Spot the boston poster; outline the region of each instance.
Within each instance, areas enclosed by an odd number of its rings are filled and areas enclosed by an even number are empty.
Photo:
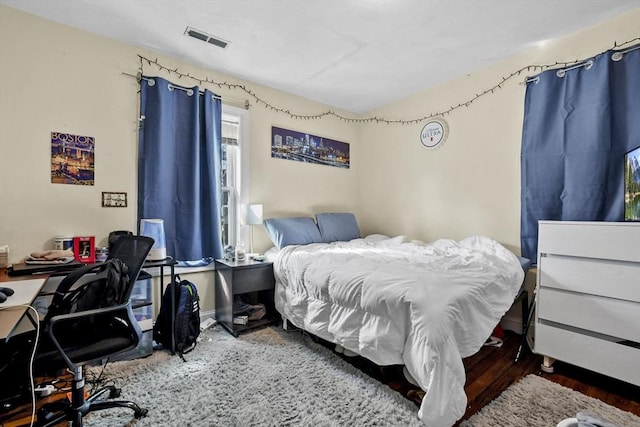
[[[76,135],[58,132],[51,132],[51,183],[83,185],[94,185],[94,159],[95,141],[94,137]]]

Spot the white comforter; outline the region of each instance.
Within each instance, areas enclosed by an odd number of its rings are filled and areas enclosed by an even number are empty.
[[[391,238],[379,234],[347,242],[284,247],[274,261],[276,284],[275,304],[278,311],[293,324],[318,336],[354,351],[380,365],[403,364],[426,393],[417,415],[427,426],[450,426],[464,415],[467,400],[464,392],[465,370],[461,359],[478,351],[513,301],[521,285],[524,273],[516,256],[497,242],[487,237],[472,237],[461,241],[441,240],[428,244],[408,241],[403,236]]]

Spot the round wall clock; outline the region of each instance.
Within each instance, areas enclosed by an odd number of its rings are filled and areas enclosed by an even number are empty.
[[[440,148],[445,141],[448,133],[448,126],[446,121],[440,117],[429,121],[422,129],[420,136],[421,143],[427,148],[432,149]]]

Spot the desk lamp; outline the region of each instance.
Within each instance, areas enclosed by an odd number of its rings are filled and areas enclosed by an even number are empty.
[[[141,219],[140,224],[140,235],[150,237],[154,239],[154,243],[146,259],[150,261],[158,261],[166,259],[166,244],[164,228],[164,223],[162,219]]]
[[[246,215],[246,224],[251,226],[250,231],[250,251],[253,255],[253,226],[263,224],[263,204],[252,204],[247,206]]]

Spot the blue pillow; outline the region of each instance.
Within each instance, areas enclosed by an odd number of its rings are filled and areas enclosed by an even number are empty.
[[[360,231],[355,216],[350,213],[323,213],[316,215],[316,218],[318,226],[323,242],[329,243],[335,241],[349,241],[360,237]]]
[[[275,246],[279,249],[289,245],[303,245],[311,243],[321,243],[322,241],[319,230],[312,217],[291,217],[289,218],[270,218],[265,220],[264,223],[267,233]]]

